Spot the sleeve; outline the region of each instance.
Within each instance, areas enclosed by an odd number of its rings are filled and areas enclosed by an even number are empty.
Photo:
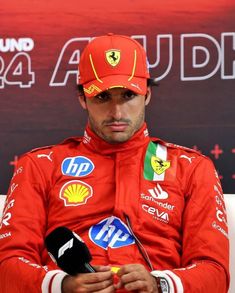
[[[61,282],[65,275],[55,264],[47,265],[48,256],[45,252],[44,239],[47,223],[46,219],[47,215],[47,189],[48,183],[41,171],[29,155],[25,155],[19,161],[15,172],[11,181],[0,227],[0,292],[3,293],[41,292],[45,293],[54,292],[61,292]]]
[[[223,194],[219,179],[213,164],[209,158],[202,157],[189,178],[188,181],[187,193],[184,212],[182,216],[182,245],[181,268],[177,268],[173,270],[159,271],[152,271],[153,276],[166,279],[168,291],[163,291],[172,293],[191,292],[201,292],[226,293],[229,287],[229,246],[226,213]]]

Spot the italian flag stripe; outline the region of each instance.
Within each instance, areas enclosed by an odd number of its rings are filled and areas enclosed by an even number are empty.
[[[148,180],[155,181],[163,181],[165,177],[165,172],[160,175],[156,174],[153,169],[151,165],[151,158],[152,156],[156,156],[165,161],[167,160],[167,148],[164,146],[150,142],[147,149],[145,157],[144,166],[144,178]]]
[[[167,148],[165,146],[161,145],[158,144],[156,154],[157,158],[158,157],[164,161],[168,160],[167,159]],[[159,175],[154,172],[154,176],[153,180],[156,181],[163,181],[165,178],[165,172],[163,172],[163,173]]]
[[[151,159],[152,155],[156,155],[156,150],[158,145],[153,143],[154,142],[150,142],[147,149],[145,157],[144,166],[144,178],[148,180],[153,180],[154,176],[154,172],[152,167],[151,166]]]

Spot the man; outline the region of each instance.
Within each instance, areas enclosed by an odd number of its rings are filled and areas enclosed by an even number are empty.
[[[227,292],[229,284],[228,259],[228,244],[226,214],[221,186],[213,165],[209,159],[193,150],[165,142],[155,138],[150,139],[145,121],[145,108],[151,99],[147,61],[144,49],[138,42],[126,36],[110,35],[94,38],[84,50],[79,65],[79,102],[88,115],[88,123],[83,138],[70,138],[60,144],[31,151],[20,158],[10,186],[1,229],[0,246],[0,292],[104,292],[210,292],[217,293]],[[78,234],[88,246],[93,257],[92,264],[97,272],[81,273],[73,277],[59,269],[49,256],[45,247],[45,237],[59,226],[65,226]]]

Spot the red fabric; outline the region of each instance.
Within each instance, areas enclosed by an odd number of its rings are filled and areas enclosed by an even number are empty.
[[[167,147],[167,158],[172,164],[165,172],[165,180],[155,182],[143,178],[145,154],[150,141],[145,125],[128,142],[115,145],[109,144],[100,139],[87,128],[83,139],[71,138],[56,146],[41,148],[28,153],[19,160],[17,171],[13,176],[4,213],[3,222],[0,231],[0,292],[14,293],[19,292],[41,292],[41,285],[47,269],[40,266],[48,265],[48,270],[57,269],[49,257],[44,246],[44,237],[58,226],[66,226],[80,235],[88,246],[93,257],[93,264],[109,265],[117,267],[130,263],[140,263],[148,267],[136,244],[115,248],[104,249],[93,242],[89,233],[89,229],[104,219],[114,216],[126,224],[126,214],[130,218],[132,229],[146,250],[153,266],[154,270],[170,270],[179,276],[186,292],[226,292],[229,280],[228,265],[228,245],[226,221],[221,188],[213,166],[209,159],[192,150],[163,142],[157,139],[152,139],[157,144]],[[88,175],[81,177],[74,177],[62,174],[62,164],[65,159],[78,156],[86,157],[94,163],[94,170]],[[83,182],[90,186],[92,190],[84,203],[76,206],[66,204],[64,186],[74,180]],[[148,192],[157,186],[169,195],[166,199],[151,199]]]

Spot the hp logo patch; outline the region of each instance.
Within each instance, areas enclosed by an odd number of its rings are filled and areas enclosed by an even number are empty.
[[[110,217],[105,219],[90,228],[89,232],[89,236],[92,241],[97,245],[103,248],[103,249],[107,249],[108,247],[113,248],[117,248],[130,245],[136,242],[135,241],[135,240],[128,228],[119,218],[112,216]]]
[[[62,163],[61,170],[62,168],[62,174],[77,177],[81,177],[85,176],[89,174],[94,170],[94,166],[93,162],[89,159],[85,157],[81,156],[76,156],[78,157],[73,157],[65,158],[63,162]]]

